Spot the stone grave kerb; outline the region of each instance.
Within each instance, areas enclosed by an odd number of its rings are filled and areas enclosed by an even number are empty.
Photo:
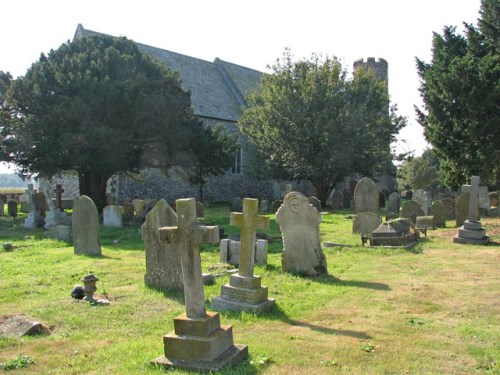
[[[253,277],[255,254],[256,229],[269,229],[269,218],[265,216],[261,216],[257,215],[258,211],[258,199],[246,198],[243,201],[243,213],[233,212],[230,215],[230,224],[240,227],[241,229],[239,269],[239,275],[246,277]]]
[[[161,239],[169,243],[178,245],[181,255],[181,263],[183,278],[186,312],[187,317],[193,319],[201,319],[206,317],[205,303],[201,265],[201,258],[199,250],[199,244],[208,242],[215,243],[219,243],[218,226],[202,226],[196,224],[196,202],[194,198],[177,199],[176,202],[178,223],[178,227],[167,227],[160,232]]]

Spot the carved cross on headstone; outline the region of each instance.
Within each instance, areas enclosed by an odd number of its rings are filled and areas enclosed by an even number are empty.
[[[479,202],[479,176],[471,176],[471,185],[464,185],[461,191],[470,193],[469,207],[469,211],[468,220],[473,222],[477,222],[479,220],[477,211]]]
[[[265,216],[258,216],[258,199],[245,198],[243,201],[243,213],[231,212],[230,217],[230,224],[238,226],[241,228],[239,268],[239,275],[249,277],[253,276],[255,254],[256,232],[256,228],[267,229],[269,226],[269,218]]]
[[[62,194],[64,191],[64,189],[62,189],[62,185],[60,184],[56,184],[56,188],[54,191],[56,194],[56,207],[62,210]]]
[[[160,229],[160,234],[161,240],[178,246],[181,254],[181,261],[186,309],[186,317],[193,319],[200,319],[206,317],[205,301],[201,265],[201,259],[199,248],[200,243],[219,243],[219,234],[217,226],[206,226],[196,225],[196,202],[194,198],[176,200],[177,215],[178,223],[178,227],[167,227]]]

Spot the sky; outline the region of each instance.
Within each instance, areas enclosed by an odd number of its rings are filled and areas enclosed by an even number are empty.
[[[443,27],[448,25],[457,26],[457,31],[463,32],[463,22],[477,24],[481,0],[303,0],[144,0],[140,1],[122,0],[88,0],[81,2],[62,0],[3,0],[0,27],[2,50],[0,54],[0,70],[11,73],[15,77],[24,75],[30,66],[39,59],[41,53],[46,53],[73,39],[78,23],[87,29],[116,36],[124,36],[134,41],[209,61],[216,58],[265,72],[282,56],[285,48],[289,48],[296,60],[308,59],[314,54],[339,58],[348,72],[352,72],[352,64],[356,59],[371,57],[386,59],[389,67],[389,93],[392,104],[397,104],[399,114],[408,118],[408,126],[401,131],[396,147],[398,151],[413,151],[417,157],[428,146],[415,117],[414,105],[423,106],[418,90],[420,84],[415,65],[415,57],[430,63],[433,32],[442,33]],[[12,173],[13,169],[0,162],[0,173]]]

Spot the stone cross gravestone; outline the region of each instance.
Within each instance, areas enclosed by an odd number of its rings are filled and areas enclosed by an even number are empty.
[[[307,199],[301,192],[290,192],[285,197],[284,203],[278,210],[276,214],[276,222],[279,224],[282,235],[283,244],[282,265],[283,271],[309,276],[316,276],[322,274],[327,274],[327,267],[326,258],[321,248],[319,233],[319,226],[321,222],[321,214],[313,206],[309,204]]]
[[[215,312],[206,312],[201,267],[201,258],[198,245],[203,242],[218,242],[218,227],[204,227],[196,225],[196,203],[194,198],[176,200],[176,205],[178,220],[178,226],[165,228],[161,233],[164,240],[176,245],[180,248],[186,312],[174,319],[174,331],[164,336],[164,355],[154,360],[155,364],[167,367],[177,367],[206,372],[217,371],[225,366],[243,361],[248,356],[248,347],[243,345],[233,345],[232,326],[221,326],[219,314]]]
[[[377,186],[374,181],[369,178],[364,177],[357,183],[354,191],[355,209],[355,213],[364,212],[372,212],[378,214],[379,212],[379,191]]]
[[[221,286],[221,295],[212,299],[212,308],[215,310],[222,310],[245,311],[256,313],[267,311],[273,307],[274,303],[274,299],[268,299],[268,288],[261,286],[261,277],[253,275],[255,258],[256,228],[268,229],[269,225],[269,218],[265,216],[258,216],[258,199],[245,198],[243,201],[243,213],[231,212],[230,220],[230,224],[241,227],[241,234],[239,264],[239,269],[238,274],[230,276],[230,284]]]
[[[63,210],[62,201],[62,194],[64,191],[61,184],[56,184],[56,187],[54,191],[56,195],[56,207],[60,209],[61,210]]]
[[[99,226],[99,218],[97,208],[92,199],[87,196],[83,195],[76,199],[73,209],[72,222],[72,227],[74,254],[95,255],[101,255],[100,235]]]
[[[168,204],[164,199],[160,199],[153,208],[149,211],[141,228],[142,239],[145,245],[146,271],[144,278],[146,285],[152,288],[163,290],[167,289],[176,290],[183,290],[183,285],[181,259],[180,249],[175,244],[171,244],[165,241],[161,241],[160,231],[177,226],[177,214]]]
[[[479,204],[479,176],[471,176],[471,185],[462,187],[462,190],[469,193],[469,204],[468,219],[464,221],[463,226],[459,228],[458,234],[454,237],[453,241],[454,243],[469,244],[485,244],[489,243],[489,238],[486,233],[479,220],[478,210]]]

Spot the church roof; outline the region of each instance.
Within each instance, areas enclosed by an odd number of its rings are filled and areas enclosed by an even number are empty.
[[[225,61],[217,58],[212,62],[135,42],[141,51],[147,53],[157,60],[163,63],[169,68],[179,73],[182,88],[191,91],[191,100],[195,114],[204,117],[217,120],[236,122],[246,105],[245,98],[248,93],[257,88],[261,81],[263,73],[256,70]],[[75,34],[75,38],[83,37],[102,33],[84,29],[80,23]]]

